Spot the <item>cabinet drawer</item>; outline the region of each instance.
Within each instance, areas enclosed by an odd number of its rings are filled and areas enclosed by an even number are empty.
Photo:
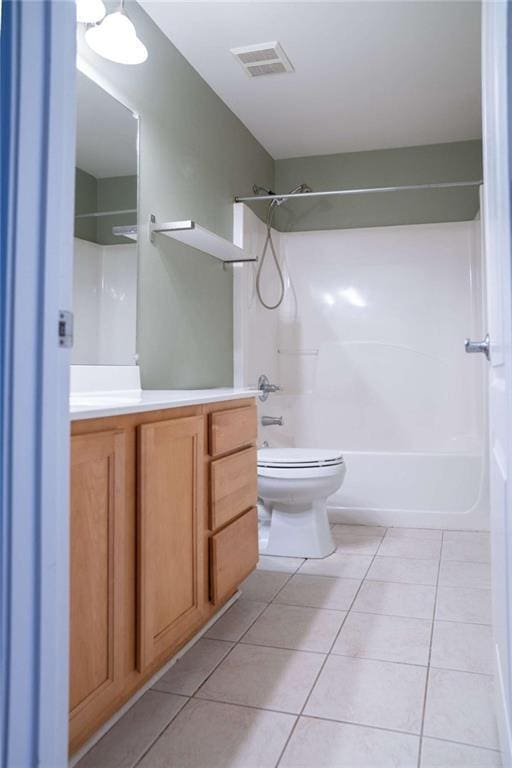
[[[255,443],[257,436],[257,423],[256,406],[246,406],[244,407],[210,413],[210,452],[212,456],[230,452]]]
[[[230,596],[256,566],[258,559],[258,524],[256,507],[252,509],[211,538],[211,599],[213,603],[218,603]]]
[[[211,467],[210,487],[211,493],[210,529],[214,530],[221,527],[249,508],[255,506],[257,501],[257,453],[256,448],[250,448],[240,452],[212,462]]]

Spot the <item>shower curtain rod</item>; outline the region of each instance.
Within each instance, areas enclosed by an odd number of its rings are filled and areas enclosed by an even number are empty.
[[[371,193],[409,191],[416,190],[480,186],[483,182],[481,179],[477,181],[441,182],[435,183],[412,185],[394,186],[370,188],[350,189],[291,193],[247,196],[235,196],[235,202],[253,202],[275,200],[282,200],[290,198],[307,198],[350,195],[358,195]]]

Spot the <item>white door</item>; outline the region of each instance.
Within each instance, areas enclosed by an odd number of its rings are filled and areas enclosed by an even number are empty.
[[[496,667],[499,725],[505,766],[512,765],[512,745],[510,725],[512,688],[511,681],[512,657],[512,429],[512,308],[511,238],[510,187],[511,180],[510,157],[510,122],[511,92],[507,69],[508,61],[507,40],[509,8],[507,2],[483,2],[483,144],[484,166],[483,213],[485,235],[485,253],[487,276],[488,327],[490,339],[489,384],[490,460],[493,605],[496,650]]]

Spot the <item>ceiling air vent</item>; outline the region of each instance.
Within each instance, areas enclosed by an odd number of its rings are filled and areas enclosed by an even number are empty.
[[[275,41],[274,42],[258,44],[230,49],[230,51],[240,63],[247,74],[251,77],[284,73],[293,71],[293,67],[279,43]]]

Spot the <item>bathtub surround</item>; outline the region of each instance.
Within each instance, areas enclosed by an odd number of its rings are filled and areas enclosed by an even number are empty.
[[[209,87],[136,3],[127,3],[127,11],[150,54],[146,62],[133,68],[111,63],[95,55],[83,41],[83,30],[79,31],[78,52],[81,59],[113,94],[140,115],[140,138],[139,223],[144,226],[152,213],[161,221],[193,219],[222,237],[232,238],[232,199],[237,190],[250,190],[255,181],[271,186],[273,182],[273,160],[244,126]],[[219,386],[232,384],[232,273],[207,255],[160,237],[154,247],[145,236],[139,242],[138,348],[144,387],[156,389]]]
[[[136,364],[137,262],[137,244],[101,245],[75,237],[74,248],[73,300],[75,329],[71,360],[74,365],[113,365],[123,366]]]
[[[280,192],[301,181],[307,181],[315,191],[460,181],[477,181],[482,179],[482,148],[481,139],[440,144],[329,155],[289,158],[275,161],[275,189]],[[478,187],[472,188],[422,190],[324,199],[298,200],[280,206],[275,216],[275,227],[282,231],[295,231],[355,228],[470,220],[474,219],[479,207]]]
[[[246,265],[236,285],[237,306],[246,306],[235,341],[235,349],[251,349],[251,355],[237,355],[240,386],[255,385],[259,374],[265,372],[284,389],[264,403],[265,415],[284,417],[284,426],[261,428],[259,437],[275,447],[339,448],[346,460],[347,474],[340,492],[330,499],[330,514],[344,522],[483,529],[488,525],[484,367],[481,359],[464,355],[464,336],[483,337],[483,311],[479,221],[434,224],[345,230],[279,233],[280,252],[285,268],[288,295],[279,311],[265,315],[253,294],[254,269]],[[246,208],[244,235],[257,244],[264,235],[264,226]]]

